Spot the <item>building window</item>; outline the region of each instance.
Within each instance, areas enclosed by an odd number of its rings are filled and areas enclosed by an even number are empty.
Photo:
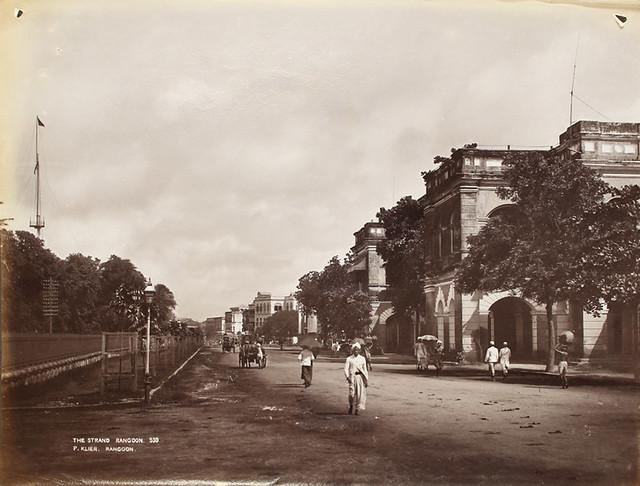
[[[586,152],[595,152],[595,143],[592,141],[584,141],[583,144],[583,150]]]
[[[502,166],[502,161],[501,159],[497,159],[493,158],[495,159],[487,159],[486,162],[486,166],[487,170],[499,170]]]
[[[624,153],[627,154],[635,154],[636,152],[636,148],[634,145],[630,144],[625,144],[624,147]]]
[[[604,153],[612,153],[613,149],[613,145],[610,143],[601,143],[601,151]]]
[[[614,145],[614,149],[616,153],[623,153],[624,151],[624,146],[619,144],[615,144],[617,145]]]

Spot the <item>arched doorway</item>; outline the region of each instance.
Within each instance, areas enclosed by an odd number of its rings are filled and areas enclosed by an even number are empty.
[[[385,348],[392,352],[412,352],[414,343],[413,332],[413,327],[410,319],[393,313],[386,321],[386,337],[387,347]]]
[[[498,349],[504,341],[508,342],[512,352],[514,360],[519,361],[523,359],[530,359],[534,357],[532,337],[532,327],[531,308],[523,299],[515,297],[506,297],[499,300],[492,305],[489,310],[489,321],[488,325],[490,338],[496,342]]]

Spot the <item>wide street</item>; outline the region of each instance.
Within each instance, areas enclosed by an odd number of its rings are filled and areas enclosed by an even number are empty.
[[[238,369],[237,355],[206,347],[155,396],[152,407],[4,411],[1,484],[96,484],[108,480],[132,481],[149,480],[158,485],[171,479],[327,484],[633,484],[638,481],[639,407],[637,387],[575,381],[567,391],[545,376],[515,375],[506,383],[489,381],[483,372],[449,366],[440,377],[417,375],[414,366],[374,358],[366,412],[359,416],[347,416],[346,384],[342,372],[343,360],[323,358],[315,363],[312,387],[303,389],[296,351],[270,349],[267,369]],[[131,448],[126,451],[106,451],[106,446]],[[109,439],[110,443],[91,442],[89,438]],[[116,438],[135,440],[115,444]]]

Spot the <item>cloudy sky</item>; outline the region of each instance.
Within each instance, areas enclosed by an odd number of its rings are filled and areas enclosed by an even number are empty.
[[[354,1],[337,2],[216,1],[5,1],[0,1],[0,201],[0,217],[14,217],[11,229],[27,229],[34,210],[34,122],[37,114],[47,126],[40,130],[45,244],[61,257],[78,252],[105,260],[112,254],[131,259],[145,275],[172,288],[177,298],[179,316],[199,319],[222,314],[229,306],[247,304],[260,290],[282,295],[294,290],[301,274],[321,268],[335,254],[343,255],[353,243],[353,233],[404,194],[418,197],[424,192],[420,171],[434,169],[432,158],[464,143],[528,145],[552,145],[568,125],[571,78],[577,51],[575,94],[591,106],[575,101],[574,118],[640,122],[640,0],[626,0],[619,3],[521,2]],[[623,30],[615,23],[614,12],[630,18]],[[13,15],[17,6],[25,12],[19,19]]]

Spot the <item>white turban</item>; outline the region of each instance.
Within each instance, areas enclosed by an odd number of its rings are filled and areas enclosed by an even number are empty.
[[[360,343],[356,342],[352,344],[351,349],[358,348],[356,349],[361,349],[361,347]]]

